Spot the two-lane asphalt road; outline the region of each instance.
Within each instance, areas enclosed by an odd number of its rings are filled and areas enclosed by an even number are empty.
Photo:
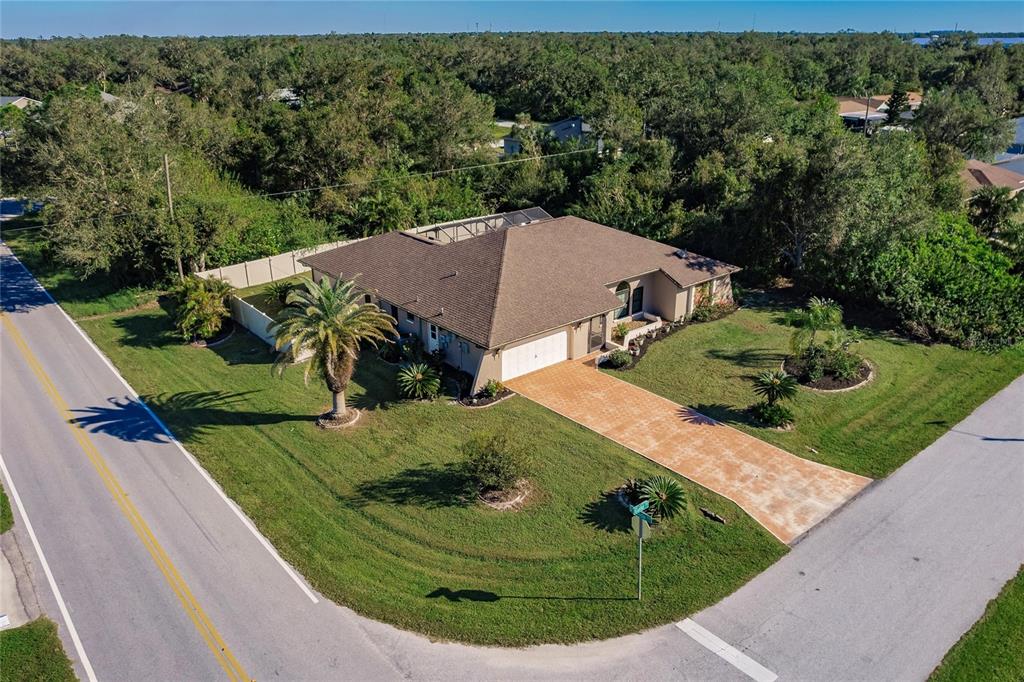
[[[37,589],[83,679],[399,679],[750,679],[910,679],[924,677],[1024,560],[1024,425],[1024,379],[1019,379],[889,479],[879,483],[812,532],[781,561],[726,600],[682,624],[605,642],[508,650],[437,643],[361,617],[316,595],[273,551],[188,454],[169,438],[151,438],[159,426],[141,405],[121,429],[92,433],[71,423],[80,410],[135,398],[129,387],[5,248],[0,246],[0,450],[7,486],[13,485],[17,537],[30,559]]]

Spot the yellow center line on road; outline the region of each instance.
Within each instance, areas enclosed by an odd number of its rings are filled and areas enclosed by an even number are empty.
[[[74,435],[76,440],[96,470],[117,505],[133,528],[202,637],[230,679],[239,682],[251,679],[229,649],[193,595],[178,571],[124,490],[85,430],[75,422],[70,408],[29,348],[25,340],[7,314],[0,312],[0,319],[24,359]]]

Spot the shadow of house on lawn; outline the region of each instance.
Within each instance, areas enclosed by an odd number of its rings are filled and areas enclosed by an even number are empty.
[[[611,533],[630,532],[630,519],[629,514],[619,501],[615,492],[605,492],[599,499],[587,503],[579,515],[579,519],[584,523],[596,529]]]
[[[136,314],[116,318],[113,322],[114,326],[122,331],[121,343],[127,346],[139,348],[156,349],[174,345],[181,345],[185,342],[173,327],[170,317],[165,312],[156,311],[146,314]]]
[[[245,397],[257,391],[234,393],[222,391],[208,391],[153,395],[141,397],[181,440],[187,440],[217,426],[246,426],[296,421],[313,421],[313,416],[232,409],[245,403]],[[127,442],[144,442],[165,443],[171,441],[139,400],[126,396],[122,398],[110,397],[107,405],[93,406],[71,410],[77,415],[69,421],[90,432],[110,435]]]
[[[372,501],[396,505],[409,505],[430,508],[463,507],[471,505],[474,499],[472,482],[463,469],[461,463],[442,465],[426,463],[409,468],[387,477],[359,483],[350,501],[358,507]]]

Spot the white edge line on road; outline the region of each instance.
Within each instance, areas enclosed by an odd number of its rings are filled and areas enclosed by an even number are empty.
[[[757,682],[774,682],[778,676],[699,625],[689,618],[676,623],[676,627],[688,635],[697,642]]]
[[[11,251],[11,257],[32,276],[33,283],[39,288],[120,381],[129,393],[145,410],[164,433],[228,506],[243,524],[314,604],[319,603],[319,599],[298,574],[279,554],[270,542],[262,535],[251,521],[226,494],[220,486],[199,463],[148,405],[137,393],[112,363],[78,324],[74,321],[45,288],[35,278]]]
[[[35,533],[12,478],[0,453],[0,466],[12,498],[25,525],[25,529],[29,536],[64,620],[78,657],[89,681],[96,682],[97,679],[66,606]]]

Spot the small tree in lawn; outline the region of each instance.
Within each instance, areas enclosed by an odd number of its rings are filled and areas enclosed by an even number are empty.
[[[478,436],[470,440],[464,448],[467,459],[465,467],[467,474],[481,492],[500,491],[508,491],[528,475],[529,461],[524,448],[507,432],[499,432],[491,435]]]
[[[817,334],[823,332],[832,332],[842,327],[843,318],[842,309],[839,304],[829,298],[811,297],[806,307],[790,314],[789,319],[790,323],[797,326],[791,337],[791,348],[794,355],[801,357],[816,345]]]
[[[352,281],[338,278],[333,286],[325,276],[320,283],[310,280],[289,292],[286,307],[269,329],[275,336],[275,348],[282,350],[273,366],[279,374],[290,364],[297,362],[301,354],[307,350],[313,353],[305,369],[304,378],[307,386],[312,375],[319,375],[332,393],[332,410],[321,417],[321,423],[348,421],[344,394],[355,368],[361,343],[366,342],[373,345],[395,335],[395,320],[372,304],[362,302],[362,295],[356,290]]]

